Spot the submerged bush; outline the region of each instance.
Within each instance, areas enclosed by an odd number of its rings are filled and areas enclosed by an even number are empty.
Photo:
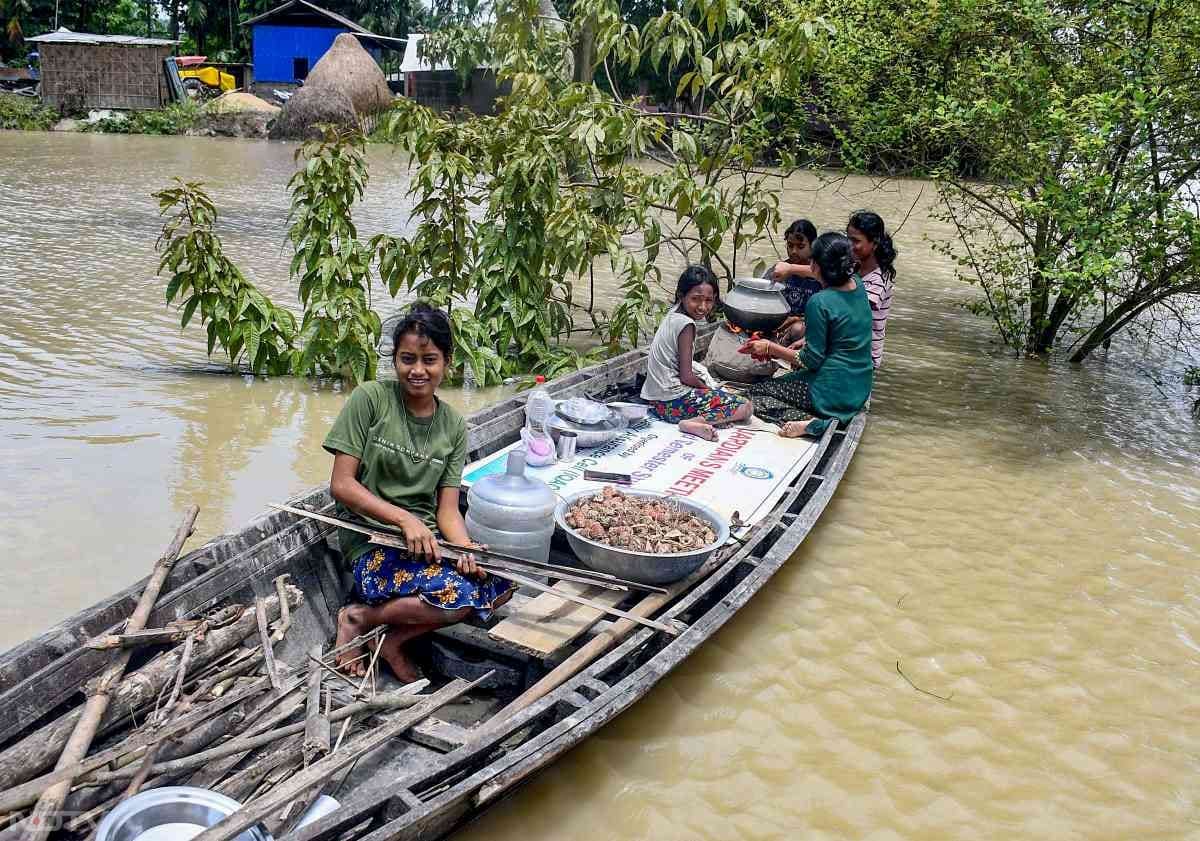
[[[0,129],[8,129],[38,131],[49,130],[58,119],[57,113],[51,108],[43,107],[38,99],[10,94],[0,94]]]
[[[180,135],[185,133],[196,125],[202,114],[202,107],[197,103],[190,100],[171,104],[161,109],[131,112],[120,112],[83,126],[83,130],[91,132],[156,135]]]

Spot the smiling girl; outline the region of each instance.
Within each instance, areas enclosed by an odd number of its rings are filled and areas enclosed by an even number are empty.
[[[722,389],[709,387],[692,369],[697,322],[703,323],[719,302],[718,283],[712,272],[703,266],[695,265],[687,268],[678,279],[674,305],[660,324],[649,349],[646,380],[641,391],[642,398],[651,403],[651,411],[662,420],[679,424],[680,431],[710,440],[716,440],[716,427],[749,418],[753,410],[749,401]]]
[[[472,545],[459,509],[460,480],[467,452],[467,426],[462,416],[435,396],[452,353],[450,322],[445,314],[418,301],[400,320],[393,333],[393,359],[397,381],[362,383],[352,392],[322,446],[334,456],[330,488],[341,517],[354,517],[402,530],[408,550],[373,545],[359,532],[340,532],[342,556],[353,571],[356,604],[347,605],[338,615],[337,645],[342,645],[380,625],[389,626],[379,655],[401,680],[408,682],[420,676],[403,651],[403,642],[442,626],[462,621],[476,611],[485,619],[493,608],[510,598],[513,584],[480,571],[472,558],[464,557],[453,567],[442,564],[435,529],[450,543]],[[366,671],[362,661],[351,663],[361,652],[350,651],[341,658],[340,665],[352,674]]]

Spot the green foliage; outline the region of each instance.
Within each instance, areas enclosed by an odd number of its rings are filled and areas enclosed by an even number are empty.
[[[352,205],[362,196],[367,176],[362,135],[328,134],[324,140],[306,143],[297,153],[298,168],[288,185],[292,192],[292,215],[288,236],[296,251],[290,271],[297,283],[304,315],[299,327],[290,311],[272,304],[228,259],[214,230],[218,212],[198,183],[181,183],[156,193],[162,212],[169,215],[158,244],[161,254],[160,273],[171,273],[165,293],[168,303],[177,302],[183,307],[181,323],[184,328],[198,311],[208,331],[208,354],[219,344],[234,367],[242,363],[255,373],[339,376],[358,383],[376,377],[376,349],[382,324],[369,306],[370,252],[358,239],[351,217]]]
[[[210,357],[218,343],[234,367],[243,362],[252,372],[279,375],[291,372],[297,334],[295,319],[290,312],[271,303],[224,254],[220,241],[214,231],[218,215],[215,207],[198,183],[177,181],[176,186],[155,193],[162,213],[169,214],[158,243],[161,256],[159,272],[172,275],[166,287],[166,301],[182,306],[181,327],[186,328],[197,311],[206,330]]]
[[[1191,366],[1185,370],[1183,378],[1183,384],[1190,387],[1195,386],[1200,386],[1200,366]]]
[[[789,122],[789,131],[816,160],[867,169],[924,171],[938,177],[942,208],[936,215],[954,227],[958,236],[939,245],[963,267],[962,276],[985,293],[976,310],[991,317],[1002,339],[1015,349],[1038,355],[1069,344],[1078,362],[1120,330],[1137,330],[1145,337],[1161,336],[1165,322],[1186,323],[1188,304],[1200,290],[1200,223],[1194,191],[1200,108],[1200,6],[1158,0],[1121,4],[1090,0],[997,4],[976,0],[835,0],[820,5],[833,25],[828,59],[815,66],[813,77],[787,95],[814,103]]]
[[[127,112],[121,112],[82,126],[82,131],[105,133],[159,135],[182,135],[195,126],[202,115],[202,106],[198,103],[189,100],[177,103],[173,103],[161,109]]]
[[[469,359],[474,375],[485,384],[528,371],[560,371],[636,343],[655,323],[664,257],[705,263],[732,279],[747,249],[778,222],[779,174],[760,167],[772,145],[774,113],[763,104],[811,60],[811,40],[794,22],[768,23],[735,0],[700,0],[630,25],[610,0],[576,0],[568,23],[554,20],[533,0],[504,0],[488,23],[443,31],[425,40],[427,57],[467,69],[485,61],[512,87],[496,117],[441,116],[405,100],[397,104],[382,128],[413,161],[414,233],[373,240],[382,276],[393,295],[403,288],[456,309],[456,324],[468,325],[496,351],[499,360]],[[696,113],[651,113],[621,94],[612,72],[634,74],[646,69],[664,74]],[[611,310],[574,300],[574,281],[591,275],[596,260],[604,260],[621,285],[622,297]],[[583,352],[565,342],[581,319],[604,348]],[[604,89],[592,81],[599,71],[610,81]]]
[[[0,94],[0,129],[39,131],[49,130],[58,119],[58,115],[53,109],[42,107],[36,98],[6,94]]]
[[[299,335],[304,349],[297,354],[293,368],[296,374],[348,375],[355,383],[376,378],[376,348],[381,332],[380,317],[370,308],[370,252],[358,239],[352,216],[352,205],[361,198],[367,181],[365,142],[357,132],[338,135],[331,130],[323,140],[306,143],[295,155],[299,166],[289,183],[292,194],[291,225],[287,234],[296,251],[291,264],[291,276],[298,280],[299,297],[305,311]]]

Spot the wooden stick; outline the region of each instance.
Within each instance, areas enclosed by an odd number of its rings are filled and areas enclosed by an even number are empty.
[[[329,668],[320,660],[322,645],[316,643],[309,652],[310,664],[307,683],[306,720],[303,748],[306,762],[310,762],[319,753],[328,753],[330,749],[330,723],[328,718],[321,713],[322,668]]]
[[[153,629],[94,637],[85,643],[83,647],[95,650],[109,650],[117,648],[133,648],[150,645],[176,643],[182,641],[200,625],[204,620],[186,620],[176,625],[157,629]]]
[[[123,649],[101,676],[97,691],[90,696],[59,758],[56,769],[64,769],[73,766],[85,757],[97,733],[114,691],[120,683],[132,655],[132,650]],[[134,611],[127,621],[124,630],[128,632],[135,632],[143,629],[187,538],[192,534],[199,509],[194,504],[188,508],[174,537],[163,556],[156,562],[155,567]],[[43,792],[26,824],[24,841],[43,841],[58,824],[57,815],[71,787],[71,779],[56,784]]]
[[[595,609],[603,613],[622,618],[634,623],[666,633],[671,636],[677,636],[679,632],[678,628],[590,600],[583,597],[568,593],[526,578],[509,573],[505,577],[514,582],[532,589],[551,594],[561,599]],[[647,597],[643,601],[653,598],[660,599],[665,596],[656,594]]]
[[[326,663],[323,660],[313,657],[310,653],[309,658],[310,664],[328,672],[332,676],[346,683],[353,691],[357,698],[360,691],[353,681],[341,672]]]
[[[243,687],[216,700],[177,720],[155,734],[145,733],[139,734],[114,747],[94,754],[73,767],[50,773],[0,793],[0,813],[12,812],[36,802],[40,793],[59,782],[79,778],[124,756],[145,748],[161,737],[167,737],[196,727],[225,709],[260,692],[267,684],[265,678],[256,683]]]
[[[281,685],[273,654],[273,645],[268,626],[264,599],[258,598],[255,604],[255,613],[266,671],[272,687],[278,690]]]
[[[239,734],[237,738],[248,738],[276,728],[293,715],[302,703],[305,694],[298,690],[298,678],[293,682],[289,682],[287,692],[282,694],[271,691],[247,716],[247,727]],[[201,770],[195,772],[188,781],[189,785],[202,788],[210,788],[221,780],[249,754],[250,749],[206,764]],[[265,714],[278,704],[279,710],[270,716]]]
[[[155,716],[154,725],[163,724],[170,719],[179,696],[193,651],[196,637],[194,630],[187,637],[180,659],[177,676],[170,695],[162,711]],[[167,737],[159,738],[147,751],[141,762],[138,772],[130,782],[124,793],[124,797],[131,797],[139,792],[149,776],[150,772]]]
[[[455,680],[435,693],[424,697],[419,705],[378,729],[366,732],[344,751],[332,753],[253,802],[240,809],[216,825],[203,832],[192,841],[231,841],[242,832],[312,787],[322,782],[363,755],[371,752],[426,718],[436,710],[474,688],[486,678],[481,678],[470,683],[460,680]]]
[[[528,560],[487,550],[468,547],[439,540],[439,546],[457,553],[469,553],[484,558],[494,558],[493,562],[483,561],[499,570],[511,565],[536,568],[527,571],[578,581],[610,589],[621,589],[634,588],[652,592],[664,592],[663,588],[618,578],[610,574],[597,571]],[[401,531],[378,526],[370,526],[346,519],[328,516],[285,505],[271,504],[270,507],[366,535],[373,543],[407,550],[407,544]]]
[[[561,685],[634,631],[637,626],[633,621],[626,620],[615,623],[602,631],[578,649],[558,666],[482,724],[480,728],[489,728],[506,720]],[[716,552],[695,572],[683,579],[670,585],[666,593],[647,596],[631,609],[630,613],[639,616],[650,616],[717,569],[725,560],[724,553]]]
[[[34,779],[36,774],[53,765],[50,753],[65,743],[69,730],[80,718],[80,711],[76,710],[34,731],[0,755],[3,771],[0,795],[0,815],[34,803],[42,792],[58,782],[69,781],[114,759],[149,745],[164,733],[146,733],[74,764]],[[169,652],[125,678],[115,695],[115,702],[102,724],[102,731],[119,723],[152,698],[174,675],[176,652]],[[241,641],[253,631],[255,618],[253,610],[247,609],[234,624],[209,632],[197,646],[192,659],[206,665]],[[201,709],[168,726],[171,733],[202,720],[205,714],[222,709],[246,697],[248,692],[259,693],[266,684],[265,680],[238,689],[211,702]],[[293,608],[303,599],[302,591],[290,586],[287,592]],[[279,608],[274,596],[269,599],[269,609],[276,614]],[[19,786],[10,781],[13,777],[25,782]]]
[[[287,606],[286,601],[283,595],[286,590],[286,583],[289,575],[285,573],[276,577],[274,581],[277,596],[281,599],[281,604],[282,608],[277,632],[281,639],[290,627],[291,623],[290,607]]]
[[[384,630],[373,652],[365,673],[357,688],[356,693],[361,694],[368,679],[372,674],[383,645],[388,631]],[[352,721],[348,718],[342,726],[337,739],[333,747],[335,753],[340,747]]]
[[[236,739],[214,748],[189,756],[153,765],[152,774],[163,774],[200,767],[212,761],[265,746],[285,737],[303,733],[307,723],[302,721],[250,737]],[[382,694],[372,698],[341,707],[329,716],[330,722],[337,722],[368,710],[406,708],[420,703],[426,696],[410,695],[401,690]],[[90,785],[98,785],[132,777],[135,772],[126,767],[110,771],[93,772],[84,782]]]

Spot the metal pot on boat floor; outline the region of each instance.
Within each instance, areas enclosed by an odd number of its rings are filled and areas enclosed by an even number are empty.
[[[158,788],[140,793],[122,802],[104,817],[96,833],[96,841],[188,841],[240,809],[242,804],[217,792],[188,786]],[[322,795],[309,807],[297,827],[310,823],[336,809],[340,804],[333,798]],[[262,826],[255,826],[239,834],[234,841],[274,841]]]

